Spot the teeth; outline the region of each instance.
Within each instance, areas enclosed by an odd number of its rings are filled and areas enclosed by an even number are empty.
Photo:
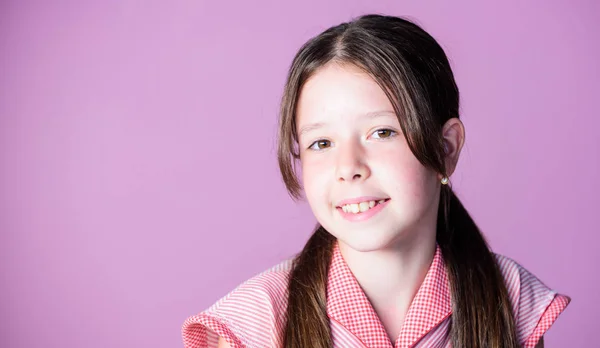
[[[355,213],[353,214],[361,213],[367,211],[372,208],[378,204],[385,202],[385,200],[381,200],[377,201],[367,201],[363,202],[344,205],[340,208],[346,213]]]
[[[369,208],[370,210],[369,203],[370,202],[362,202],[359,204],[360,212],[364,212],[368,210]]]

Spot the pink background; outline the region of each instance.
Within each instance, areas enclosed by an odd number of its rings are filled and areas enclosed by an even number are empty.
[[[484,6],[483,1],[267,1],[70,1],[3,1],[0,7],[0,347],[180,347],[180,328],[185,318],[202,310],[248,278],[300,250],[315,222],[305,203],[295,204],[289,199],[279,176],[275,158],[276,113],[287,68],[300,45],[327,27],[371,11],[415,18],[444,46],[452,62],[462,96],[462,118],[467,130],[467,141],[456,173],[451,179],[458,194],[486,234],[494,250],[517,260],[551,287],[573,297],[573,301],[546,336],[547,347],[579,347],[597,344],[599,277],[597,254],[599,217],[600,142],[598,117],[600,42],[600,6],[598,1],[498,1]]]

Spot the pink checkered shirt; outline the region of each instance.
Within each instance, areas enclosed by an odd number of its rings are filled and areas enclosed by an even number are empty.
[[[452,319],[451,298],[446,270],[440,248],[436,249],[433,261],[423,282],[410,306],[400,333],[396,340],[392,343],[372,306],[345,262],[336,243],[334,247],[327,288],[327,308],[334,347],[345,348],[359,348],[450,347],[449,327]],[[233,348],[282,347],[287,299],[287,284],[291,267],[291,258],[274,267],[246,281],[204,311],[187,319],[182,327],[183,341],[186,348],[217,347],[218,336],[224,337]],[[570,302],[570,298],[557,293],[546,286],[532,274],[511,259],[499,255],[495,255],[506,283],[515,316],[519,341],[523,347],[533,347]]]

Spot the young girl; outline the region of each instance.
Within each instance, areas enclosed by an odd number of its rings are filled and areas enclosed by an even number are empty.
[[[492,253],[480,231],[452,190],[448,178],[454,171],[465,140],[465,130],[459,118],[459,93],[445,53],[433,38],[417,25],[400,18],[367,14],[350,22],[333,27],[307,42],[297,54],[290,69],[281,106],[278,157],[283,179],[292,197],[299,198],[303,191],[319,224],[304,248],[298,255],[248,280],[203,312],[187,319],[182,328],[185,347],[387,347],[543,347],[543,335],[569,303],[571,298],[556,293],[513,260]],[[301,165],[301,178],[296,177],[295,164]]]

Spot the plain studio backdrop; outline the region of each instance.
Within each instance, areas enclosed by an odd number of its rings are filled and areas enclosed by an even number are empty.
[[[600,3],[596,1],[407,1],[120,1],[2,1],[0,10],[0,347],[181,347],[180,327],[185,319],[209,306],[243,281],[301,250],[316,223],[306,203],[295,204],[287,195],[276,166],[275,141],[278,105],[287,70],[296,51],[305,41],[326,28],[365,13],[391,14],[415,19],[441,43],[450,58],[461,93],[461,116],[466,128],[466,141],[456,173],[451,177],[452,185],[496,251],[517,260],[551,287],[574,299],[546,336],[547,347],[583,347],[597,344],[599,277],[597,256],[599,216],[600,145],[598,109],[600,72]]]

